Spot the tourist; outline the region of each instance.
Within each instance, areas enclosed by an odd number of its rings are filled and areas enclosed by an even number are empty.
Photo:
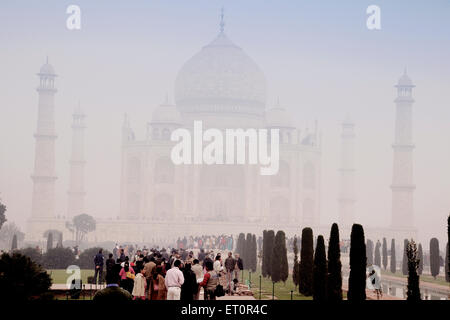
[[[214,271],[213,265],[211,261],[207,261],[206,260],[205,265],[207,272],[204,276],[203,280],[200,284],[201,287],[204,287],[204,300],[216,300],[215,293],[216,288],[219,283],[219,278],[218,274]]]
[[[133,289],[134,284],[135,272],[128,262],[125,262],[125,263],[121,270],[119,274],[121,278],[121,281],[120,286],[131,294]]]
[[[184,282],[182,286],[181,287],[181,293],[180,300],[187,301],[193,301],[198,291],[198,286],[196,277],[195,273],[191,270],[191,264],[185,264],[183,270]]]
[[[180,300],[181,288],[184,282],[184,278],[183,274],[180,270],[179,268],[181,264],[181,260],[176,260],[174,263],[173,267],[169,270],[167,271],[165,280],[165,284],[168,289],[167,298],[167,300]]]
[[[147,285],[147,282],[144,275],[143,269],[141,273],[140,271],[136,276],[134,280],[134,284],[132,293],[133,297],[133,300],[145,300],[145,293]]]
[[[110,253],[108,258],[105,263],[106,265],[106,276],[110,273],[112,272],[113,268],[116,264],[112,253]]]
[[[120,248],[119,259],[121,263],[124,262],[125,262],[125,258],[126,258],[124,251],[124,249],[122,248]]]
[[[104,261],[104,257],[102,253],[102,249],[101,248],[94,258],[95,271],[94,276],[94,283],[97,284],[97,283],[101,284],[102,282],[103,269]]]
[[[149,262],[144,265],[144,274],[147,280],[151,280],[150,279],[155,270],[156,265],[155,260],[156,259],[152,256],[149,260]]]
[[[200,288],[198,284],[203,278],[203,269],[201,265],[200,266],[199,261],[198,259],[194,259],[193,262],[193,264],[191,268],[195,275],[196,276],[197,292],[194,298],[195,300],[199,300]]]
[[[232,253],[233,252],[229,252],[228,255],[227,259],[225,261],[226,278],[227,284],[227,288],[230,294],[230,296],[233,290],[232,284],[234,268],[235,268],[236,262],[233,258]]]
[[[235,262],[236,264],[234,270],[234,279],[236,279],[238,283],[239,281],[239,277],[240,271],[242,271],[244,267],[243,264],[243,260],[241,259],[239,254],[235,254]]]
[[[218,254],[215,259],[213,266],[214,270],[218,275],[223,269],[221,265],[221,256]]]
[[[162,269],[161,265],[156,267],[156,271],[152,276],[148,292],[149,300],[166,300],[167,298],[167,289],[165,285],[165,280],[162,274]]]
[[[198,254],[198,258],[199,262],[203,264],[204,258],[205,260],[206,255],[203,248],[201,248],[199,253]]]
[[[107,285],[104,289],[97,291],[92,300],[96,302],[106,303],[127,301],[132,299],[132,295],[127,291],[119,287],[120,278],[119,273],[120,265],[114,265],[113,269],[106,276],[106,281]]]

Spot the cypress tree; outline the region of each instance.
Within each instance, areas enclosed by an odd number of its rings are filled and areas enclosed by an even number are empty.
[[[269,230],[266,234],[266,239],[267,237],[266,244],[267,249],[268,250],[264,249],[265,251],[266,267],[267,276],[271,278],[272,272],[272,256],[274,245],[275,238],[275,234],[273,230]]]
[[[366,286],[366,267],[367,263],[366,252],[366,248],[364,236],[364,231],[362,225],[358,224],[353,224],[351,232],[350,255],[350,273],[348,283],[348,292],[347,296],[348,300],[353,301],[362,301],[366,299],[366,294],[365,290]]]
[[[332,302],[342,300],[342,265],[340,259],[339,231],[337,223],[333,223],[330,234],[328,249],[328,279],[327,284],[328,300]]]
[[[294,259],[292,275],[293,279],[293,284],[294,282],[296,289],[299,284],[299,268],[298,253],[297,238],[298,237],[294,236],[293,248],[294,254]]]
[[[432,276],[436,279],[436,277],[439,273],[440,264],[439,245],[438,239],[433,237],[430,241],[430,272]]]
[[[445,263],[445,276],[446,282],[450,282],[450,276],[449,267],[450,269],[449,263]],[[449,260],[449,243],[447,243],[446,250],[446,260],[444,261],[448,262]]]
[[[381,245],[380,241],[377,241],[375,248],[374,265],[375,265],[381,268],[381,256],[380,251]]]
[[[251,268],[252,272],[256,272],[257,268],[257,245],[256,236],[254,233],[252,236],[251,257]]]
[[[447,243],[447,251],[446,266],[447,270],[446,275],[447,282],[450,282],[450,258],[448,253],[449,249],[450,241],[450,216],[449,214],[447,221],[448,240]]]
[[[418,265],[417,250],[415,242],[412,240],[408,242],[407,248],[408,270],[407,298],[407,300],[413,301],[417,301],[421,300],[419,284],[419,276],[417,273]]]
[[[244,249],[245,237],[244,233],[240,233],[238,237],[236,248],[237,254],[238,252],[245,265],[244,256]]]
[[[53,247],[53,233],[51,232],[48,233],[47,242],[47,251],[51,250]]]
[[[384,270],[386,270],[388,262],[387,242],[386,238],[383,238],[382,256],[382,261]]]
[[[251,268],[251,255],[252,239],[252,235],[249,233],[247,233],[244,246],[244,268],[250,270]]]
[[[374,246],[372,240],[368,239],[367,238],[366,249],[367,265],[373,265],[373,254]]]
[[[18,244],[17,243],[17,236],[18,235],[14,234],[12,240],[11,249],[12,251],[17,249]]]
[[[299,272],[299,292],[306,296],[311,296],[313,288],[313,256],[314,252],[313,247],[313,233],[311,228],[307,227],[302,230],[301,247],[301,256]]]
[[[273,282],[286,281],[288,277],[288,272],[287,255],[285,233],[282,231],[278,231],[275,237],[275,243],[273,248],[272,259],[271,278]]]
[[[262,259],[261,272],[263,277],[267,277],[268,276],[267,269],[267,257],[266,259],[267,253],[267,230],[264,230],[263,233],[263,242],[262,255]]]
[[[396,273],[396,261],[395,244],[395,239],[392,239],[391,242],[391,246],[390,263],[390,269],[391,273]]]
[[[314,257],[313,280],[313,300],[322,301],[326,301],[327,291],[326,287],[327,279],[327,263],[325,251],[325,246],[323,236],[319,235],[317,239],[317,243],[315,252]]]
[[[409,243],[408,239],[404,239],[404,248],[403,252],[402,267],[402,271],[403,275],[407,275],[408,273],[408,262],[407,253],[408,243]]]
[[[419,242],[417,254],[418,262],[418,274],[421,275],[422,275],[423,269],[423,253],[422,246]]]
[[[58,240],[57,247],[62,248],[63,246],[63,234],[61,231],[59,234]]]

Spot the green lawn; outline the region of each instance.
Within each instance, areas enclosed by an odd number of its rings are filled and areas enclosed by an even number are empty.
[[[441,276],[437,276],[435,280],[431,275],[422,275],[424,274],[420,275],[420,280],[421,282],[425,282],[432,283],[440,285],[449,285],[449,283],[445,281],[445,277]],[[390,271],[385,270],[387,271],[382,270],[382,275],[395,276],[395,277],[404,278],[406,279],[408,277],[402,274],[404,273],[398,271],[395,274],[390,272]]]
[[[281,282],[275,283],[274,293],[275,299],[282,300],[291,300],[291,290],[293,291],[292,298],[294,300],[312,300],[312,297],[303,296],[299,293],[292,280],[292,276],[290,274],[289,277],[285,283]],[[272,299],[272,295],[273,285],[272,281],[268,278],[261,277],[261,299],[265,300]],[[259,269],[256,273],[251,272],[251,289],[255,298],[259,300],[260,293],[260,289],[259,280],[260,273]],[[244,284],[250,279],[250,275],[248,270],[244,270]],[[242,278],[242,272],[240,276]]]
[[[55,269],[51,270],[47,270],[47,272],[51,277],[54,285],[55,284],[66,284],[66,282],[68,278],[72,274],[67,274],[65,269]],[[82,269],[81,272],[81,277],[83,285],[88,283],[87,278],[90,276],[94,276],[94,270],[92,269]]]

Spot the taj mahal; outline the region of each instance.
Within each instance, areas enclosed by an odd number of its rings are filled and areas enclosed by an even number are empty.
[[[89,181],[84,172],[85,113],[78,108],[74,111],[72,127],[72,148],[66,217],[57,217],[55,213],[55,144],[57,140],[54,121],[54,96],[57,92],[55,68],[47,62],[40,68],[38,93],[39,97],[34,170],[32,177],[33,187],[31,215],[27,225],[27,241],[39,241],[46,229],[62,230],[65,239],[71,239],[72,235],[65,226],[67,221],[81,213],[91,214],[96,220],[96,230],[87,235],[88,241],[108,241],[142,243],[158,240],[165,241],[184,236],[203,234],[236,234],[242,232],[261,233],[266,229],[284,230],[288,236],[299,234],[302,227],[309,226],[328,235],[330,225],[320,226],[322,136],[317,124],[311,129],[296,127],[292,117],[280,103],[268,104],[266,94],[266,81],[263,71],[247,54],[225,34],[223,16],[218,35],[185,63],[179,71],[174,83],[174,102],[170,103],[168,98],[154,110],[151,119],[143,120],[140,125],[145,126],[145,136],[136,136],[128,116],[123,118],[121,148],[121,173],[114,173],[120,181],[120,208],[107,219],[96,218],[85,206],[85,186]],[[259,175],[259,167],[251,164],[221,165],[174,165],[169,156],[174,143],[170,138],[173,131],[179,128],[193,129],[194,121],[202,121],[204,128],[217,128],[221,130],[232,128],[279,129],[279,169],[277,174],[270,176]],[[394,161],[392,225],[388,228],[365,228],[368,233],[409,237],[417,235],[413,223],[413,202],[411,117],[413,84],[405,72],[397,85],[398,91],[394,151]],[[354,123],[347,117],[342,123],[339,206],[339,221],[342,231],[347,233],[353,221],[358,221],[354,208]]]

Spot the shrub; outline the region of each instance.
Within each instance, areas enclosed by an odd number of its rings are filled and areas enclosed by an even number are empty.
[[[48,291],[52,284],[50,276],[47,273],[43,268],[28,257],[18,252],[10,254],[3,254],[0,258],[0,298],[2,301],[7,300],[21,301],[39,297]]]
[[[43,266],[48,269],[65,269],[69,266],[75,263],[75,256],[70,248],[52,248],[46,252],[43,256]]]

